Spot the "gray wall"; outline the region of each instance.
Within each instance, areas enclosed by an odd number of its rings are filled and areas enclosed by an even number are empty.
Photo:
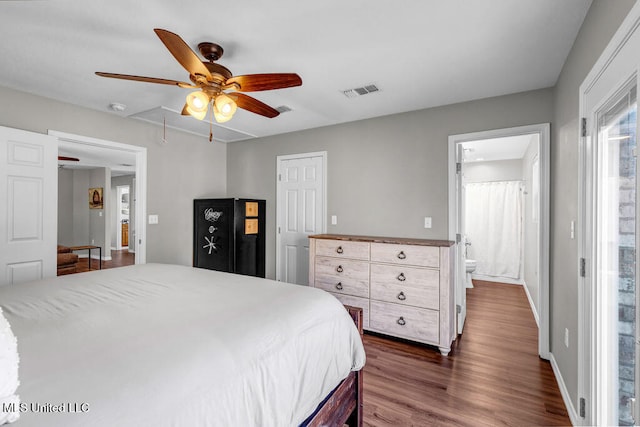
[[[111,226],[110,221],[110,179],[111,181],[110,168],[97,168],[89,170],[89,179],[88,186],[85,186],[85,193],[88,198],[88,188],[103,188],[103,209],[89,209],[88,200],[85,204],[85,208],[88,212],[89,216],[89,241],[77,243],[80,245],[90,244],[102,247],[102,256],[108,255],[107,259],[111,259],[108,250],[110,247],[110,230]],[[94,252],[93,256],[98,256]]]
[[[578,173],[579,87],[588,73],[635,2],[634,0],[594,0],[561,73],[554,91],[554,114],[551,140],[551,229],[550,248],[551,350],[556,360],[574,406],[578,407],[577,389],[578,385],[578,277],[577,240],[570,239],[570,222],[578,219]],[[565,347],[563,340],[565,327],[570,331],[569,348]]]
[[[226,196],[226,161],[227,145],[219,143],[209,143],[207,138],[167,129],[166,134],[169,144],[161,144],[163,133],[162,127],[108,113],[88,109],[52,100],[27,93],[0,87],[0,125],[46,134],[48,129],[128,144],[146,147],[148,151],[147,198],[148,213],[159,215],[159,225],[147,225],[147,261],[190,265],[192,261],[192,205],[195,198]]]
[[[265,198],[267,203],[267,277],[275,278],[275,253],[276,155],[321,151],[328,152],[327,214],[338,216],[338,226],[327,225],[327,231],[332,233],[355,234],[442,239],[448,239],[448,190],[447,186],[448,160],[448,135],[548,122],[552,120],[552,89],[544,89],[434,108],[276,136],[229,144],[228,149],[227,178],[229,196]],[[423,229],[424,216],[432,216],[433,228]]]
[[[90,169],[84,169],[73,171],[73,234],[72,245],[74,246],[90,244],[90,220],[88,204],[88,191],[90,179]]]
[[[533,189],[532,178],[533,162],[539,155],[539,139],[537,134],[532,140],[522,160],[522,170],[525,189],[524,199],[523,214],[524,254],[523,252],[523,278],[534,306],[533,309],[539,314],[538,294],[539,290],[539,267],[538,263],[539,233],[540,217],[534,222],[533,213],[534,208],[539,211],[540,205],[538,200],[534,207]]]
[[[73,171],[68,169],[58,169],[58,234],[57,243],[62,245],[69,246],[73,246],[73,222],[74,218],[73,203]]]

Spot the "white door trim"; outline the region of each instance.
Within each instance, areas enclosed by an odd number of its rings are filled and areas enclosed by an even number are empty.
[[[280,207],[283,195],[281,188],[281,181],[279,177],[281,176],[282,163],[288,160],[308,158],[321,157],[323,166],[323,193],[322,197],[323,205],[323,217],[321,234],[326,232],[327,212],[327,151],[303,153],[277,156],[276,161],[276,226],[275,230],[276,234],[276,280],[281,282],[281,264],[283,257],[281,253],[281,235],[279,231],[283,217]]]
[[[578,264],[576,268],[578,280],[578,388],[577,404],[579,408],[581,399],[585,399],[585,415],[575,420],[582,425],[606,424],[607,415],[604,407],[607,396],[602,396],[600,384],[604,378],[598,346],[603,334],[603,308],[598,299],[597,283],[593,278],[597,275],[595,233],[597,208],[594,196],[594,177],[598,174],[593,136],[597,134],[597,125],[591,116],[634,76],[637,80],[640,73],[640,64],[637,54],[637,48],[631,48],[633,43],[640,44],[640,2],[636,2],[581,85],[579,91],[579,117],[587,119],[586,135],[579,138],[578,187]],[[585,277],[581,277],[579,262],[585,258]],[[578,135],[581,135],[582,119],[578,125]],[[587,105],[591,98],[594,105]]]
[[[61,132],[49,129],[48,134],[66,142],[123,151],[134,153],[136,157],[136,181],[135,185],[136,203],[136,208],[135,227],[136,231],[135,252],[135,264],[146,264],[146,237],[147,195],[147,148],[138,146],[84,136]],[[110,242],[111,237],[109,234],[107,242]]]
[[[539,316],[538,353],[541,358],[549,360],[550,356],[549,286],[549,246],[550,224],[550,123],[538,124],[455,135],[449,135],[448,146],[448,209],[449,213],[448,224],[448,232],[449,240],[456,241],[456,226],[457,222],[456,213],[456,146],[464,142],[537,133],[540,137],[539,152],[540,178],[539,249],[538,253],[539,263]],[[462,280],[455,269],[455,281]]]

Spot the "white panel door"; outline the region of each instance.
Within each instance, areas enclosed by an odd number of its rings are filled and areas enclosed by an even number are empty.
[[[0,286],[49,277],[56,275],[57,207],[57,139],[51,136],[4,127],[0,127],[0,205]]]
[[[458,334],[462,334],[464,325],[466,318],[466,266],[465,262],[466,258],[465,251],[465,192],[463,183],[464,171],[463,147],[461,143],[456,145],[456,162],[459,167],[457,167],[456,180],[456,193],[457,201],[456,205],[458,210],[456,217],[458,222],[456,225],[457,233],[460,237],[460,241],[456,240],[456,266],[457,270],[456,279],[457,332]]]
[[[278,159],[278,241],[277,280],[304,285],[308,285],[309,235],[321,233],[324,231],[325,216],[324,197],[324,155],[304,157],[282,157]]]

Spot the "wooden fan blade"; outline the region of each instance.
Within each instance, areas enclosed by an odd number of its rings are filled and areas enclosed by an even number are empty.
[[[196,88],[198,87],[189,83],[173,80],[157,78],[140,76],[119,74],[99,72],[94,73],[99,76],[127,80],[138,81],[152,83],[171,85],[176,85],[185,88]]]
[[[293,87],[302,85],[302,80],[296,73],[275,73],[273,74],[262,74],[244,75],[232,77],[227,80],[225,85],[237,84],[241,87],[237,91],[244,92],[261,91]]]
[[[273,118],[281,114],[276,110],[268,105],[252,97],[242,94],[243,93],[232,92],[226,94],[235,101],[238,107],[246,110],[269,118]]]
[[[154,31],[179,63],[192,75],[199,74],[205,76],[208,80],[212,78],[210,72],[197,55],[184,41],[180,36],[166,30],[160,29],[154,29]]]
[[[74,157],[62,156],[58,156],[58,160],[61,161],[79,161],[79,159]]]

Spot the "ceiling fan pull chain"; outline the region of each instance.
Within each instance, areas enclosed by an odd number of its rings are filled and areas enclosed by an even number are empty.
[[[213,116],[213,99],[211,102],[210,115],[210,129],[209,142],[212,142],[213,136],[212,128]]]

